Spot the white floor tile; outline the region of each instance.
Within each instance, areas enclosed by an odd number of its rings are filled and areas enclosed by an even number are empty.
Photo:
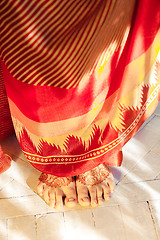
[[[10,177],[14,179],[22,185],[23,185],[28,188],[32,188],[34,186],[35,188],[35,185],[37,182],[40,175],[40,172],[33,167],[31,165],[29,162],[25,162],[20,159],[16,157],[13,157],[14,161],[13,160],[10,169],[6,172],[6,176],[7,174],[9,178]],[[28,186],[29,183],[32,186]]]
[[[159,154],[160,157],[160,140],[152,149],[152,151],[158,154]]]
[[[104,240],[125,240],[125,233],[122,218],[119,206],[114,206],[112,207],[105,207],[93,209],[93,213],[95,222],[95,227],[96,231],[97,239]]]
[[[7,240],[8,231],[7,226],[7,220],[5,219],[1,219],[0,217],[0,240]]]
[[[152,121],[152,120],[155,116],[154,112],[150,117],[146,119],[146,120],[141,126],[137,132],[137,133],[143,129],[148,123]]]
[[[37,217],[36,223],[37,221],[37,240],[57,240],[61,240],[65,239],[65,233],[64,220],[63,213],[52,213],[54,214],[49,214],[42,216],[44,215]]]
[[[128,203],[133,202],[131,203],[144,201],[151,200],[159,200],[160,198],[160,180],[155,180],[153,181],[139,182],[135,183],[131,183],[123,184],[119,183],[115,190],[113,197],[117,199],[116,200],[118,204]]]
[[[46,207],[46,205],[43,200],[39,197],[35,195],[33,196],[27,196],[14,198],[4,199],[0,199],[0,208],[1,218],[6,218],[22,216],[30,215],[34,215],[38,214],[45,213],[47,212]]]
[[[121,173],[121,179],[130,171],[138,164],[142,158],[146,156],[146,154],[150,152],[153,149],[158,148],[160,141],[160,135],[158,134],[153,133],[151,130],[144,127],[141,131],[134,136],[123,148],[122,150],[123,152],[123,160],[122,165],[120,169]]]
[[[160,174],[156,176],[156,180],[160,180]]]
[[[9,219],[8,220],[8,240],[35,240],[36,238],[35,218],[34,216],[27,216],[25,217],[20,217]]]
[[[30,189],[23,186],[14,180],[13,180],[5,186],[0,192],[0,199],[5,198],[12,198],[26,196],[30,195],[34,195],[33,191]]]
[[[13,178],[11,178],[8,174],[8,172],[9,170],[1,174],[0,175],[0,190],[4,188],[7,184],[13,180]]]
[[[83,208],[83,210],[75,211],[69,211],[64,213],[65,227],[66,232],[65,235],[65,239],[67,240],[71,240],[78,239],[76,240],[86,239],[88,235],[91,239],[95,240],[96,233],[94,227],[94,220],[92,215],[92,211],[89,209],[84,210]]]
[[[160,239],[160,200],[156,200],[158,201],[150,201],[150,205],[152,210],[153,218],[155,222],[156,232],[157,230],[158,239]]]
[[[154,180],[160,173],[160,164],[157,163],[160,162],[160,155],[156,154],[152,152],[150,152],[143,157],[144,158],[139,159],[139,160],[136,165],[134,164],[133,168],[127,173],[125,177],[122,178],[120,182],[122,183],[137,182],[149,180]],[[124,169],[123,165],[122,168],[123,169]]]
[[[139,203],[129,204],[121,205],[120,207],[124,224],[125,228],[126,239],[129,240],[143,240],[141,239],[150,240],[157,240],[157,236],[152,219],[148,206],[146,202],[143,202]]]
[[[134,136],[134,141],[138,142],[137,143],[137,147],[138,146],[140,145],[143,148],[149,151],[160,141],[160,134],[156,134],[148,128],[146,127],[143,128],[143,129]],[[135,155],[135,152],[134,153]]]
[[[157,115],[160,115],[160,101],[154,113]]]
[[[142,158],[149,152],[151,148],[150,146],[146,146],[144,142],[139,140],[135,138],[132,138],[123,148],[122,150],[123,154],[123,158],[122,167],[124,166],[126,170],[129,170],[133,168],[133,166],[137,164],[141,158]],[[156,140],[153,145],[155,145],[157,142],[157,138]],[[137,137],[138,139],[138,136]]]
[[[160,116],[155,115],[153,119],[147,124],[146,128],[148,128],[153,131],[157,134],[160,134]]]

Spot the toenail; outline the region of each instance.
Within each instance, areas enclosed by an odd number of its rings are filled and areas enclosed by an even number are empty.
[[[56,207],[58,208],[62,208],[63,206],[64,205],[60,203],[56,203]]]
[[[100,197],[99,196],[98,201],[103,201],[103,199],[104,198]]]
[[[98,204],[97,202],[93,202],[91,205],[93,206],[91,207],[95,207],[99,205]]]
[[[85,197],[85,198],[80,199],[83,201],[88,201],[89,199],[89,197]]]
[[[68,202],[75,201],[75,198],[70,198],[69,197]]]
[[[105,195],[105,200],[107,200],[108,201],[111,197],[112,196],[108,195],[106,197]]]
[[[109,195],[107,195],[106,198],[111,198],[111,196]]]

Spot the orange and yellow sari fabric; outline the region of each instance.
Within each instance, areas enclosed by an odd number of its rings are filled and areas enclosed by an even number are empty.
[[[93,1],[79,0],[63,1],[25,0],[21,1],[9,0],[1,0],[1,65],[15,131],[21,147],[28,161],[40,171],[59,176],[73,176],[86,171],[102,163],[114,166],[120,166],[122,162],[122,154],[121,150],[124,145],[135,133],[141,125],[154,112],[159,100],[160,76],[160,0],[130,0],[99,0]]]

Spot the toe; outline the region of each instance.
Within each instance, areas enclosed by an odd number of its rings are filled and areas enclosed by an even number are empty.
[[[62,190],[58,188],[54,189],[56,190],[55,193],[55,208],[59,209],[63,208],[63,198],[64,194]]]
[[[69,189],[67,194],[66,192],[65,204],[66,206],[71,208],[76,206],[77,202],[76,190],[74,189],[70,190]]]
[[[65,198],[65,205],[70,208],[72,208],[76,206],[77,205],[77,201],[76,198],[72,197],[68,197],[70,198]]]
[[[85,186],[77,188],[78,197],[78,201],[80,205],[85,207],[90,205],[90,199],[88,193],[88,188]]]
[[[44,188],[43,195],[44,200],[48,205],[50,201],[49,196],[49,191],[50,189],[46,184]]]
[[[78,201],[81,206],[86,207],[90,205],[90,200],[89,196],[84,197],[83,195],[83,197],[78,200],[80,201]]]
[[[114,179],[112,174],[110,174],[109,178],[107,180],[107,184],[108,184],[110,188],[110,192],[113,193],[115,186],[115,184]]]
[[[40,180],[37,186],[37,191],[40,196],[42,196],[43,195],[44,187],[45,184],[42,182]]]
[[[71,208],[76,206],[77,202],[77,196],[75,182],[74,180],[73,182],[69,184],[69,185],[62,188],[63,191],[65,196],[66,196],[65,199],[65,204],[67,207],[71,207]]]
[[[55,205],[55,189],[53,188],[51,188],[49,192],[49,205],[52,207],[56,206]]]
[[[98,204],[101,205],[102,205],[103,201],[104,203],[103,194],[103,189],[101,185],[99,184],[97,187],[97,196]]]
[[[97,191],[96,186],[92,185],[94,186],[90,186],[89,188],[89,192],[91,200],[91,205],[92,207],[96,207],[98,204],[97,195]]]
[[[111,198],[111,194],[109,185],[107,184],[103,184],[103,188],[104,196],[105,201],[107,201]]]

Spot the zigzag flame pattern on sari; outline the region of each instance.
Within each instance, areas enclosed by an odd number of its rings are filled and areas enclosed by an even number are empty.
[[[2,27],[1,35],[2,39],[1,53],[3,76],[5,82],[12,118],[19,143],[29,162],[40,171],[59,176],[73,176],[86,171],[102,163],[114,166],[120,166],[122,162],[122,154],[121,150],[124,145],[136,132],[142,124],[153,112],[159,102],[160,74],[160,4],[159,0],[150,1],[146,0],[139,1],[133,0],[128,5],[126,0],[117,1],[111,0],[87,1],[27,1],[3,0],[1,5]]]

